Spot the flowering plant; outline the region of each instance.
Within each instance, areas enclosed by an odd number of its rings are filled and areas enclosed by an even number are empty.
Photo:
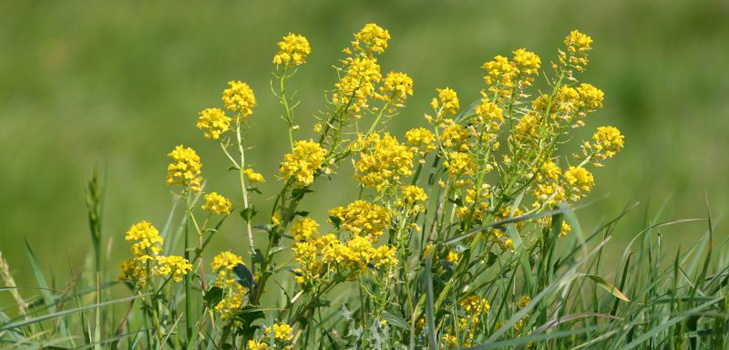
[[[456,91],[450,88],[437,89],[423,127],[412,128],[402,138],[385,131],[383,121],[398,115],[414,92],[413,81],[406,73],[392,72],[383,75],[377,58],[388,48],[390,33],[376,24],[367,24],[356,35],[336,68],[340,78],[328,94],[326,113],[321,115],[311,138],[296,139],[295,99],[285,87],[312,52],[307,38],[293,33],[283,37],[273,61],[276,67],[273,85],[288,132],[290,152],[284,155],[276,179],[282,185],[271,204],[270,216],[261,220],[249,197],[261,193],[253,186],[266,180],[246,163],[246,133],[258,102],[249,84],[232,80],[223,93],[223,108],[207,108],[200,113],[196,126],[218,147],[239,175],[243,217],[250,261],[244,262],[242,247],[214,255],[209,276],[205,274],[204,255],[207,244],[221,225],[210,219],[230,216],[232,201],[215,192],[204,193],[203,222],[192,201],[203,191],[200,156],[190,147],[178,146],[171,153],[166,183],[180,186],[180,197],[187,202],[184,257],[162,254],[162,239],[155,228],[145,221],[135,224],[127,234],[134,257],[122,264],[122,278],[138,293],[157,293],[146,299],[146,316],[156,323],[160,337],[176,313],[162,314],[155,296],[163,291],[151,276],[161,276],[163,286],[170,281],[184,283],[186,333],[181,342],[193,342],[199,328],[212,327],[219,343],[258,349],[304,347],[328,341],[365,348],[389,344],[427,343],[427,327],[434,327],[444,348],[468,347],[495,331],[502,317],[489,315],[493,300],[505,297],[504,292],[482,287],[492,278],[495,264],[510,264],[515,251],[529,251],[528,259],[551,253],[554,237],[567,236],[573,227],[557,212],[561,204],[579,202],[595,184],[588,166],[599,166],[623,147],[623,136],[616,127],[599,127],[593,137],[582,144],[582,152],[571,157],[559,156],[557,149],[571,139],[571,130],[584,126],[588,116],[603,106],[603,92],[589,83],[579,83],[576,74],[585,70],[593,39],[575,30],[568,35],[549,75],[537,54],[523,49],[514,50],[512,58],[497,56],[483,64],[485,85],[479,100],[463,109]],[[350,204],[328,210],[328,223],[319,223],[300,204],[315,182],[335,175],[350,159],[360,191]],[[286,300],[264,313],[264,293],[283,293]],[[514,284],[515,288],[545,288],[550,280],[539,274],[533,282]],[[341,300],[328,300],[335,289],[356,291]],[[541,72],[550,91],[535,91],[534,87]],[[296,280],[294,286],[270,285],[273,278]],[[516,333],[526,332],[530,324],[524,318],[514,327]],[[512,308],[523,308],[530,302],[527,292]],[[193,306],[195,298],[205,299],[201,309]],[[257,242],[258,231],[265,232],[266,242]],[[151,339],[151,346],[162,346],[161,339]],[[426,318],[426,303],[434,314]]]
[[[0,342],[7,332],[20,345],[38,334],[34,326],[59,317],[51,333],[74,345],[75,341],[61,315],[79,313],[87,347],[117,346],[126,338],[129,348],[282,349],[326,348],[345,349],[436,349],[517,347],[576,348],[634,347],[661,336],[660,344],[687,344],[683,326],[695,337],[710,333],[708,343],[722,348],[729,326],[724,316],[708,322],[689,318],[701,311],[727,312],[727,298],[717,297],[726,283],[725,273],[707,277],[711,248],[700,275],[694,267],[679,275],[679,256],[671,272],[659,272],[649,248],[647,274],[627,256],[619,286],[598,275],[604,241],[589,249],[587,244],[601,233],[607,241],[612,223],[585,237],[572,210],[594,187],[593,171],[624,148],[624,137],[616,127],[599,125],[590,139],[574,142],[573,131],[586,125],[603,105],[603,91],[577,78],[587,67],[592,38],[575,30],[568,34],[549,69],[544,69],[541,57],[525,49],[514,50],[510,58],[499,55],[483,63],[484,83],[479,99],[464,107],[454,88],[437,89],[430,105],[432,110],[402,136],[386,131],[385,121],[401,114],[414,90],[414,80],[401,71],[383,74],[378,59],[388,48],[391,33],[376,24],[367,24],[357,33],[335,68],[339,78],[326,94],[325,106],[311,134],[300,138],[295,109],[299,102],[286,86],[312,53],[307,38],[289,33],[278,43],[272,87],[287,131],[289,149],[276,169],[254,169],[247,159],[250,120],[256,117],[257,98],[248,83],[232,80],[222,94],[222,106],[202,109],[195,123],[210,147],[217,147],[240,183],[240,195],[218,194],[215,181],[204,182],[202,160],[194,149],[181,145],[170,151],[166,180],[184,207],[184,219],[176,232],[169,223],[160,231],[147,220],[133,224],[126,234],[132,255],[121,264],[119,278],[133,295],[121,300],[102,301],[101,284],[96,280],[97,303],[70,311],[54,310],[63,295],[44,294],[52,314],[35,316],[14,288],[21,319],[0,323]],[[337,175],[351,164],[359,194],[347,204],[317,213],[301,203],[315,185]],[[100,187],[95,179],[89,186],[89,218],[96,248],[96,273],[100,276]],[[98,312],[93,333],[87,323],[88,311],[122,301],[132,303],[113,329]],[[219,234],[242,234],[247,245],[213,253],[208,245]],[[270,180],[281,185],[275,193],[264,194],[255,186]],[[243,220],[236,233],[222,228],[225,220]],[[4,262],[0,256],[0,271],[8,286],[15,286]],[[267,195],[266,208],[253,207],[252,196]],[[658,288],[673,283],[670,298],[659,294]],[[576,152],[559,152],[572,142],[578,145]],[[634,284],[626,278],[631,271],[638,271]],[[113,336],[102,340],[101,331],[111,329]],[[675,316],[685,303],[693,308]],[[585,321],[582,328],[570,329],[570,325]],[[688,289],[688,300],[676,294]],[[631,302],[631,298],[645,298],[645,303]]]

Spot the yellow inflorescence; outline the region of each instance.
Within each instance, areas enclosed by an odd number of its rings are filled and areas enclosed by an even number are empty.
[[[162,250],[163,241],[157,229],[148,222],[146,221],[141,221],[141,222],[134,224],[127,232],[125,236],[125,241],[135,241],[131,249],[135,256],[151,255],[152,256],[158,255]]]
[[[417,151],[420,157],[424,157],[426,153],[428,153],[436,149],[435,142],[436,138],[434,134],[427,129],[423,128],[414,128],[407,131],[405,136],[407,140],[408,145],[414,147]],[[421,159],[421,163],[425,161]]]
[[[583,148],[585,155],[591,154],[593,159],[600,161],[611,158],[624,147],[624,136],[617,128],[610,126],[606,126],[604,127],[598,127],[596,132],[592,135],[593,143],[585,142]]]
[[[202,178],[200,176],[202,165],[200,158],[196,152],[191,148],[180,145],[167,155],[173,160],[168,166],[166,183],[170,185],[182,185],[192,190],[197,191],[201,189]]]
[[[436,89],[438,96],[431,101],[431,107],[438,112],[438,120],[443,116],[454,116],[458,111],[460,107],[459,100],[456,92],[452,89],[447,87],[442,89]]]
[[[463,152],[458,152],[454,151],[449,153],[446,161],[444,165],[448,170],[451,177],[455,177],[469,175],[473,175],[475,163],[471,154]]]
[[[391,219],[390,211],[386,208],[363,200],[358,200],[351,203],[346,207],[337,207],[329,211],[329,215],[339,220],[339,227],[356,235],[371,235],[378,238],[390,225]]]
[[[583,71],[585,67],[588,63],[587,54],[591,50],[592,38],[589,36],[576,30],[574,30],[568,34],[563,43],[567,46],[567,53],[560,50],[559,53],[560,63],[563,65],[568,65],[574,67],[579,72]]]
[[[215,192],[210,193],[205,195],[205,203],[202,207],[202,209],[211,213],[218,215],[226,215],[230,214],[232,204],[230,200],[219,194]]]
[[[521,74],[528,87],[533,81],[535,75],[538,75],[539,69],[541,66],[541,60],[538,55],[532,52],[526,50],[522,48],[514,51],[513,54],[513,62],[515,67],[519,74]]]
[[[279,171],[286,181],[292,180],[296,187],[304,187],[313,183],[315,173],[322,168],[327,152],[320,144],[311,140],[302,140],[294,143],[293,152],[285,155],[284,160]]]
[[[171,255],[169,256],[162,256],[157,258],[157,263],[151,271],[156,275],[162,277],[170,276],[176,282],[181,282],[183,277],[191,271],[193,266],[184,258],[179,256]]]
[[[253,112],[253,108],[257,106],[255,95],[249,85],[240,81],[231,81],[228,83],[229,88],[224,90],[222,99],[225,106],[228,110],[236,113],[236,122],[241,118],[248,118]]]
[[[247,345],[247,349],[250,350],[269,350],[269,344],[266,343],[253,340],[248,340]]]
[[[294,222],[291,229],[291,233],[296,241],[306,241],[310,238],[318,235],[318,231],[319,225],[314,219],[308,218],[303,218]]]
[[[403,107],[407,97],[413,95],[413,80],[406,73],[393,72],[389,72],[384,80],[383,86],[380,87],[380,94],[377,95],[378,99],[389,101],[396,107]]]
[[[287,324],[283,323],[277,323],[273,325],[273,334],[275,342],[281,342],[285,343],[291,341],[293,337],[293,330],[291,326]],[[271,328],[266,326],[266,335],[271,335]]]
[[[389,31],[373,23],[368,23],[359,32],[354,35],[356,40],[351,42],[353,48],[368,56],[373,56],[374,53],[382,54],[388,46],[388,42],[390,38]]]
[[[382,78],[380,71],[380,67],[377,63],[376,59],[367,57],[359,57],[351,60],[345,69],[346,73],[335,85],[336,90],[332,98],[335,105],[339,106],[340,109],[351,112],[354,118],[359,118],[361,111],[366,110],[369,106],[369,99],[375,95],[376,84],[380,82]]]
[[[241,308],[243,301],[243,296],[246,291],[237,281],[234,275],[231,273],[236,266],[243,263],[243,259],[229,251],[224,251],[215,256],[211,264],[212,269],[217,275],[215,286],[224,289],[224,298],[215,306],[215,310],[220,314],[223,319],[228,319],[237,311]]]
[[[262,174],[258,173],[257,173],[250,168],[246,168],[243,172],[245,174],[249,184],[261,183],[265,182],[265,180]]]
[[[230,126],[231,119],[225,115],[225,113],[222,109],[216,108],[208,108],[200,112],[196,127],[204,132],[204,138],[215,140],[219,139],[220,135],[226,132],[230,129],[231,125]]]
[[[376,133],[371,133],[361,141],[356,143],[356,146],[363,148],[359,153],[359,160],[355,162],[355,177],[364,187],[376,188],[379,190],[385,185],[393,185],[399,183],[401,179],[411,175],[412,171],[414,154],[412,148],[398,142],[396,138],[387,133],[382,136]]]
[[[288,33],[278,44],[279,50],[276,54],[273,59],[274,64],[287,66],[292,65],[297,66],[305,63],[307,57],[311,52],[311,48],[309,42],[304,36],[291,33]]]
[[[594,184],[594,177],[590,172],[583,167],[577,167],[571,166],[564,174],[564,179],[567,185],[568,185],[569,194],[569,200],[576,201],[582,198],[588,192],[589,192]]]

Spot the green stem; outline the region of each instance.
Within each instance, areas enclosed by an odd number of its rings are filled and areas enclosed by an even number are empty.
[[[191,280],[191,273],[184,276],[185,292],[185,306],[186,332],[188,344],[192,338],[192,303]],[[190,261],[189,246],[189,237],[188,227],[191,210],[191,199],[190,188],[185,188],[184,193],[186,201],[186,213],[184,225],[184,258],[188,261]]]
[[[241,189],[243,197],[244,204],[244,208],[246,211],[249,207],[248,194],[244,169],[245,171],[245,152],[242,141],[241,124],[240,119],[237,124],[236,131],[237,140],[238,148],[240,154],[239,171],[239,177]],[[250,220],[246,220],[246,225],[248,241],[250,248],[251,256],[253,256],[255,250],[252,231],[252,225]]]

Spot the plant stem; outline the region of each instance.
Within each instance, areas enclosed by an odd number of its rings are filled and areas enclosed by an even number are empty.
[[[245,153],[242,141],[241,126],[240,119],[237,124],[236,131],[237,140],[238,148],[240,154],[239,171],[239,176],[241,189],[243,197],[244,204],[244,208],[246,211],[249,207],[248,194],[246,182],[245,177]],[[250,220],[246,220],[246,226],[248,239],[250,248],[251,256],[253,256],[255,250],[252,232],[252,226]]]
[[[185,306],[186,332],[188,343],[188,345],[192,337],[192,305],[191,278],[191,273],[184,276],[185,292]],[[186,214],[184,222],[184,256],[187,261],[190,261],[188,224],[191,213],[190,203],[191,199],[190,188],[185,188],[184,193],[186,204]]]

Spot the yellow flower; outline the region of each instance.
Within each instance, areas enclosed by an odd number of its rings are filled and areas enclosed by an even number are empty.
[[[162,277],[171,276],[175,282],[181,282],[183,277],[191,271],[193,266],[189,262],[188,260],[179,256],[171,255],[169,256],[163,256],[157,257],[157,264],[153,267],[152,272],[156,275]]]
[[[576,89],[579,94],[581,103],[585,110],[585,113],[589,113],[599,108],[603,108],[603,103],[604,95],[603,91],[590,84],[583,83]]]
[[[470,132],[460,124],[456,123],[449,119],[440,125],[445,127],[440,136],[440,140],[443,146],[443,147],[466,152],[469,147]]]
[[[297,66],[305,63],[307,56],[312,52],[308,41],[304,36],[290,33],[288,35],[284,36],[282,40],[278,43],[279,51],[273,58],[273,64],[282,65],[288,66],[290,64]]]
[[[514,81],[517,71],[514,63],[510,62],[505,56],[496,55],[493,60],[485,62],[482,67],[486,72],[484,79],[485,83],[490,86],[498,84],[505,88],[509,88],[513,86]],[[496,92],[500,90],[492,90],[492,92]]]
[[[255,95],[249,85],[240,81],[229,81],[229,88],[224,90],[222,99],[226,108],[233,112],[236,112],[236,122],[241,118],[248,118],[253,112],[253,108],[257,106]]]
[[[624,147],[624,137],[617,128],[610,126],[606,126],[604,127],[598,127],[596,132],[592,136],[594,142],[590,143],[586,142],[583,146],[583,149],[586,155],[592,151],[592,158],[598,161],[607,159],[612,157]]]
[[[432,99],[431,106],[434,110],[439,111],[438,115],[438,119],[445,115],[454,116],[458,111],[460,107],[458,97],[456,92],[452,89],[447,87],[442,89],[436,89],[438,97]]]
[[[456,252],[451,250],[450,252],[449,250],[446,260],[449,262],[453,264],[457,264],[460,258],[460,255]]]
[[[533,75],[538,75],[538,72],[541,65],[541,60],[538,55],[532,52],[526,50],[522,48],[514,51],[513,54],[514,55],[513,60],[514,65],[517,71],[522,74],[525,82],[528,87],[534,79]]]
[[[291,326],[287,324],[283,323],[277,323],[273,325],[273,329],[274,341],[284,343],[291,341],[293,338],[293,333],[292,335],[293,330]],[[266,336],[270,336],[271,332],[271,328],[266,326]]]
[[[355,179],[366,187],[372,187],[381,190],[384,185],[389,184],[397,184],[404,177],[410,176],[412,172],[414,154],[412,149],[403,144],[399,143],[396,138],[387,133],[383,137],[376,133],[371,133],[364,139],[356,143],[357,147],[365,148],[359,152],[359,160],[355,162]]]
[[[132,246],[132,251],[136,256],[149,255],[158,255],[162,250],[163,239],[159,234],[158,230],[147,221],[141,221],[131,226],[131,228],[126,232],[125,241],[137,241]]]
[[[220,135],[226,132],[230,129],[230,125],[231,119],[225,115],[225,113],[222,109],[216,108],[208,108],[200,112],[198,120],[196,125],[198,129],[203,130],[205,139],[219,140]]]
[[[295,221],[292,226],[291,233],[294,237],[296,241],[305,241],[309,239],[314,236],[318,235],[318,231],[319,225],[316,221],[310,218],[306,217]]]
[[[408,96],[413,96],[413,80],[407,74],[403,73],[389,72],[385,78],[383,86],[379,88],[381,93],[377,96],[379,100],[391,101],[395,107],[403,107]]]
[[[389,31],[373,23],[368,23],[359,32],[354,35],[356,40],[351,43],[353,48],[370,57],[375,53],[382,54],[388,46],[388,42],[390,38]]]
[[[215,192],[210,193],[205,195],[206,204],[202,205],[202,209],[211,213],[218,215],[226,215],[230,214],[232,204],[230,200]]]
[[[254,340],[248,340],[247,345],[247,350],[269,350],[269,344],[263,342],[259,342]]]
[[[564,65],[568,65],[575,68],[578,72],[582,72],[588,63],[587,54],[590,49],[591,51],[592,37],[575,30],[568,34],[564,42],[567,47],[567,54],[559,49],[559,56],[560,64]]]
[[[463,152],[450,152],[446,161],[444,165],[448,170],[449,174],[453,177],[455,176],[468,175],[473,175],[474,171],[475,163],[471,155],[471,154]]]
[[[489,100],[486,94],[482,93],[481,105],[476,106],[475,113],[476,119],[479,123],[484,124],[485,130],[488,132],[494,132],[498,130],[503,122],[504,122],[503,111],[497,104]]]
[[[571,194],[569,198],[573,201],[576,201],[582,198],[588,192],[589,192],[594,184],[594,177],[589,171],[582,167],[577,167],[571,166],[564,174],[564,179]]]
[[[200,176],[202,165],[200,158],[195,151],[191,148],[180,145],[167,155],[173,160],[168,166],[167,176],[166,181],[168,185],[182,185],[192,190],[196,191],[200,190],[202,178]]]
[[[346,207],[337,207],[329,211],[330,216],[337,219],[338,223],[333,221],[342,229],[351,232],[356,235],[365,235],[370,234],[377,238],[390,226],[391,219],[389,211],[387,208],[368,202],[360,200],[351,203]]]
[[[519,301],[519,308],[523,308],[527,306],[531,300],[531,298],[527,295],[522,295]]]
[[[375,92],[375,86],[382,78],[380,71],[380,67],[374,58],[363,57],[359,57],[347,61],[347,65],[345,69],[346,73],[335,85],[336,90],[333,95],[332,99],[335,105],[352,113],[354,118],[359,118],[362,110],[368,108],[368,99],[374,96]]]
[[[518,140],[525,144],[529,144],[535,141],[539,136],[540,131],[539,120],[538,116],[532,113],[530,113],[523,116],[516,125],[514,133],[517,140]]]
[[[405,136],[407,140],[408,146],[416,147],[421,157],[427,153],[432,151],[436,149],[435,143],[435,135],[427,129],[423,128],[415,128],[407,131]]]
[[[121,272],[118,278],[121,281],[129,281],[141,287],[145,285],[148,278],[146,267],[144,261],[137,258],[129,259],[122,262],[120,268]]]
[[[239,264],[243,264],[243,260],[238,256],[229,251],[225,251],[220,253],[214,257],[211,265],[213,270],[213,271],[217,271],[221,269],[231,270]]]
[[[243,171],[246,176],[249,184],[260,183],[266,182],[262,174],[258,173],[257,173],[250,168],[247,168]]]
[[[483,313],[488,313],[491,307],[488,301],[484,298],[482,298],[476,295],[471,295],[460,302],[460,306],[467,312],[475,315],[479,315]]]
[[[284,160],[279,171],[286,181],[293,180],[295,187],[304,187],[313,183],[315,174],[323,165],[327,151],[320,146],[320,144],[311,140],[305,141],[303,140],[295,142],[293,152],[285,155]]]

